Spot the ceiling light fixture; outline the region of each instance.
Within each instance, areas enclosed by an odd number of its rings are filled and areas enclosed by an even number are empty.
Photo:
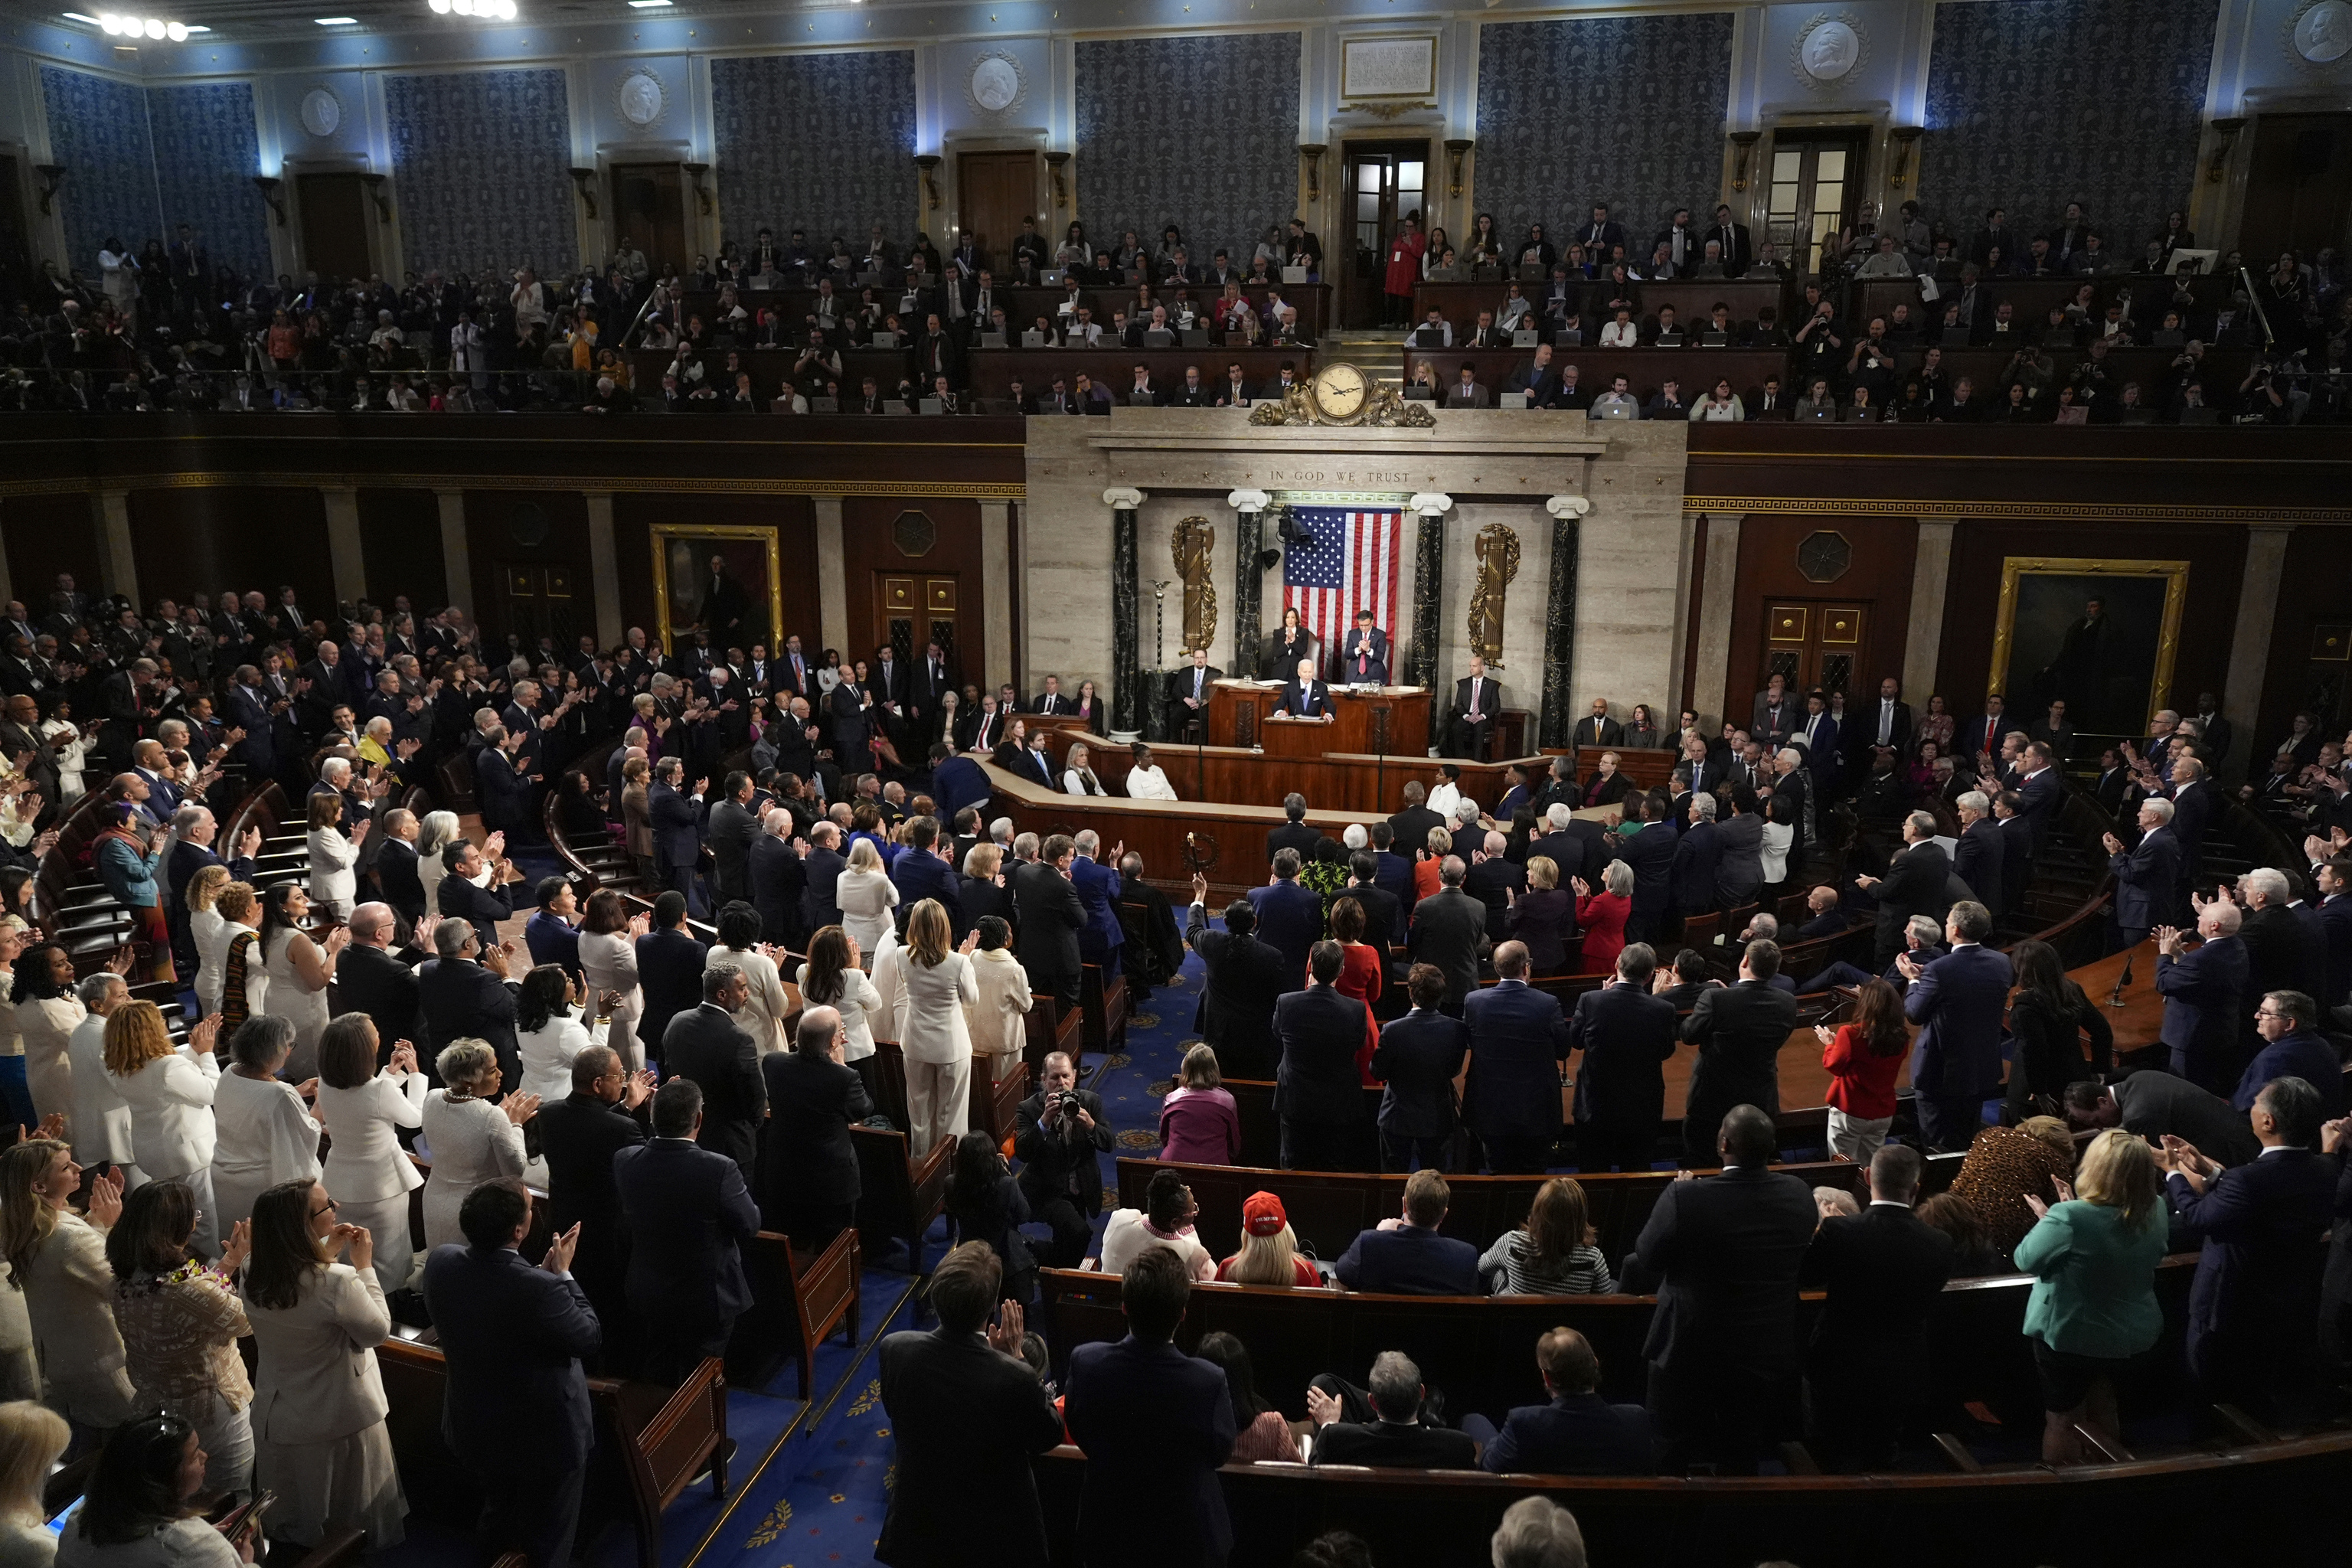
[[[519,13],[516,0],[428,0],[428,7],[435,15],[443,16],[453,14],[486,21],[513,21]]]
[[[358,19],[351,16],[331,16],[313,19],[315,24],[323,26],[340,26],[359,25]]]
[[[100,26],[109,36],[136,39],[142,37],[160,41],[167,38],[173,42],[184,42],[192,33],[207,30],[203,28],[193,28],[176,21],[104,12],[93,17],[84,14],[68,12],[63,14],[67,18]]]
[[[668,8],[673,5],[675,0],[626,0],[629,6],[635,9]]]
[[[100,26],[100,19],[95,16],[74,12],[68,12],[60,14],[67,19],[92,26]]]

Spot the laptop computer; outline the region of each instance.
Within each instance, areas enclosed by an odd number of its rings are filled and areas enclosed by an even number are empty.
[[[945,414],[945,405],[941,400],[934,396],[926,396],[919,399],[919,413],[934,416]]]
[[[1309,280],[1308,268],[1299,266],[1286,266],[1280,269],[1280,280],[1286,284],[1304,284]]]
[[[879,286],[882,282],[882,276],[878,271],[864,270],[856,274],[855,282],[861,287]]]
[[[1002,349],[1006,347],[1006,334],[997,331],[983,331],[978,337],[978,346],[986,349]]]
[[[1538,344],[1538,335],[1536,331],[1529,329],[1516,329],[1512,334],[1512,345],[1516,348],[1532,348]]]
[[[1728,346],[1728,334],[1724,331],[1710,330],[1701,333],[1700,341],[1702,347],[1719,348]]]
[[[1499,395],[1498,406],[1504,409],[1517,409],[1523,410],[1528,407],[1528,394],[1521,392],[1505,392]]]
[[[1066,269],[1054,267],[1040,273],[1039,279],[1041,285],[1059,287],[1065,283],[1067,276]]]
[[[1420,402],[1433,402],[1436,401],[1434,389],[1426,385],[1410,384],[1403,389],[1402,395],[1405,400]]]
[[[1144,334],[1144,347],[1151,349],[1161,349],[1172,347],[1176,341],[1174,333],[1163,329],[1150,329]]]
[[[1685,345],[1685,340],[1680,329],[1677,328],[1660,332],[1654,340],[1654,346],[1664,347],[1680,347]]]
[[[810,399],[809,406],[811,413],[839,413],[839,402],[837,398],[824,396]]]
[[[1443,282],[1455,282],[1463,280],[1462,270],[1458,266],[1433,268],[1427,273],[1425,280],[1433,283]]]
[[[1210,335],[1206,329],[1195,326],[1185,329],[1181,334],[1181,345],[1191,350],[1210,347]]]
[[[1547,270],[1540,263],[1522,262],[1517,268],[1517,276],[1521,281],[1542,282],[1548,279]]]
[[[1633,409],[1622,405],[1612,405],[1605,409],[1596,405],[1587,411],[1587,418],[1592,420],[1633,420],[1637,416]]]
[[[1024,348],[1043,348],[1046,346],[1045,335],[1043,331],[1034,329],[1023,331],[1021,337],[1021,345]]]
[[[902,399],[894,398],[886,400],[882,406],[885,415],[908,415],[912,412],[907,402]]]
[[[1841,412],[1835,405],[1826,406],[1801,406],[1797,411],[1798,421],[1826,422],[1838,422]]]
[[[877,349],[895,349],[900,346],[898,333],[888,331],[876,331],[870,340],[870,346]]]

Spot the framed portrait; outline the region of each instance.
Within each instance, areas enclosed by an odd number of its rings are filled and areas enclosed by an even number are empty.
[[[1341,45],[1342,98],[1347,100],[1424,98],[1435,95],[1435,35],[1402,37],[1385,36],[1344,39]]]
[[[2082,736],[2138,736],[2146,733],[2154,712],[2166,705],[2175,662],[2189,570],[2187,561],[2013,557],[2004,558],[1989,688],[2036,716],[2057,700],[2066,702],[2068,721]]]
[[[778,535],[774,529],[748,525],[654,524],[649,531],[660,647],[672,650],[677,633],[696,629],[722,658],[730,647],[748,651],[754,643],[767,643],[773,652],[773,628],[782,624]]]

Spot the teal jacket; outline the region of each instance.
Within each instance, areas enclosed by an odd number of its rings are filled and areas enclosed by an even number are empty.
[[[2129,1357],[2151,1348],[2160,1334],[2163,1315],[2154,1294],[2153,1273],[2168,1249],[2168,1224],[2161,1205],[2137,1226],[2126,1226],[2120,1210],[2075,1199],[2053,1205],[2013,1250],[2017,1268],[2034,1276],[2023,1331],[2058,1352],[2112,1359]]]
[[[117,835],[105,835],[97,839],[94,856],[95,868],[108,891],[120,903],[131,909],[155,908],[162,906],[162,895],[155,879],[163,859],[163,850],[142,855],[131,843]]]

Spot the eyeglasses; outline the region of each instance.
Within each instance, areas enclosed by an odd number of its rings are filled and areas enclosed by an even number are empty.
[[[2256,1019],[2284,1019],[2286,1016],[2273,1008],[2259,1008],[2254,1016]]]
[[[335,1201],[331,1197],[325,1201],[323,1206],[310,1211],[311,1217],[319,1217],[328,1214],[337,1212],[338,1206]]]

